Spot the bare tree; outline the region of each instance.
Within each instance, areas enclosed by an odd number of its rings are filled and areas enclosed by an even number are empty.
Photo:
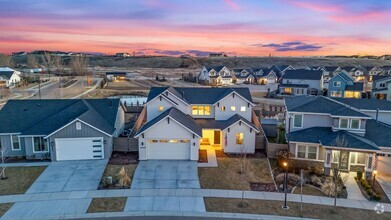
[[[86,57],[82,56],[72,56],[70,62],[70,68],[73,74],[81,76],[83,76],[87,74],[87,69],[88,61]]]
[[[53,68],[54,60],[52,54],[48,52],[45,52],[43,56],[42,54],[42,59],[45,66],[47,70],[49,75],[49,79],[50,79],[50,75]]]
[[[3,180],[7,179],[6,172],[5,174],[6,168],[7,168],[6,163],[9,158],[7,156],[6,158],[7,151],[5,147],[1,147],[0,150],[0,165],[1,163],[0,176],[1,176],[0,179]]]
[[[62,58],[60,56],[56,56],[53,58],[53,62],[54,66],[55,67],[58,74],[62,74],[64,69]]]
[[[12,58],[12,56],[4,54],[0,54],[0,66],[8,67],[12,67],[14,66],[14,62]]]
[[[28,54],[27,57],[27,66],[30,68],[34,68],[38,67],[38,62],[35,56],[36,55],[30,54]]]

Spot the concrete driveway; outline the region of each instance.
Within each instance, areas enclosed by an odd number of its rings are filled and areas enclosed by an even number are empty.
[[[26,193],[40,193],[53,192],[72,191],[95,190],[97,189],[108,160],[82,160],[80,161],[72,161],[52,162],[30,187]]]
[[[376,176],[376,178],[378,182],[381,186],[384,191],[389,199],[391,199],[391,176],[382,176],[378,175],[380,176]]]
[[[184,188],[182,189],[200,188],[198,173],[197,162],[193,161],[159,160],[152,160],[150,161],[141,161],[138,165],[135,172],[132,183],[131,188],[136,189],[173,189]]]

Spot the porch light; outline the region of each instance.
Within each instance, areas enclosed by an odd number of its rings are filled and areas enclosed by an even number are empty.
[[[283,166],[286,168],[288,164],[286,163],[288,162],[283,162]]]
[[[373,173],[373,175],[377,175],[377,170],[374,170]]]

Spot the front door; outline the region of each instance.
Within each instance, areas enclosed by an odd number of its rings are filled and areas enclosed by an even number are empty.
[[[348,151],[340,151],[340,162],[339,169],[341,170],[345,170],[345,171],[349,170],[349,158],[350,152]]]
[[[214,130],[214,144],[216,145],[220,145],[221,143],[221,137],[220,132],[221,134],[220,130]]]

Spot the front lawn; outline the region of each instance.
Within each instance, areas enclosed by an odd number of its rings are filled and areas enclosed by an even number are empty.
[[[322,192],[322,191],[314,187],[307,185],[303,185],[302,194],[304,195],[321,196],[328,196]],[[298,187],[296,187],[292,193],[295,194],[301,194],[301,189],[299,185]]]
[[[1,217],[12,207],[13,203],[3,203],[5,204],[0,204],[0,217]]]
[[[241,190],[251,190],[250,183],[262,183],[268,184],[273,183],[269,170],[266,158],[252,157],[251,159],[250,157],[246,159],[246,166],[244,174],[240,174],[242,162],[240,156],[229,156],[221,157],[217,157],[218,164],[218,168],[198,168],[199,176],[200,180],[201,188],[208,189],[218,189]]]
[[[255,200],[245,199],[244,202],[245,206],[241,205],[241,199],[210,198],[204,198],[206,208],[207,212],[217,212],[242,213],[272,215],[277,215],[293,217],[300,217],[322,219],[391,219],[391,213],[387,212],[387,213],[378,214],[373,210],[368,210],[348,208],[338,207],[334,212],[334,207],[330,206],[310,204],[303,204],[303,212],[300,211],[300,203],[288,202],[289,210],[282,210],[283,201],[277,201]]]
[[[87,211],[87,213],[109,212],[123,212],[126,202],[127,198],[125,197],[118,197],[114,198],[94,198],[91,203]]]
[[[22,194],[25,193],[34,182],[46,168],[46,166],[33,166],[31,167],[7,167],[5,172],[6,172],[7,179],[3,180],[0,179],[0,195]]]

